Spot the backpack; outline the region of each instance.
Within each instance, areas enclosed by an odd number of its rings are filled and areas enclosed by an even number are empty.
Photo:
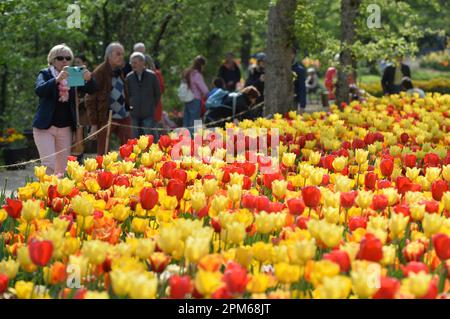
[[[186,103],[191,102],[193,99],[194,101],[194,96],[193,92],[189,89],[188,84],[184,81],[182,81],[178,89],[178,96],[181,102]]]
[[[218,88],[214,93],[210,95],[206,101],[206,109],[210,109],[218,107],[223,105],[223,102],[225,98],[228,94],[228,91]]]

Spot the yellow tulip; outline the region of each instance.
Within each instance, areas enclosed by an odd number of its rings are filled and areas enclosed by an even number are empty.
[[[37,268],[37,267],[32,261],[30,257],[28,248],[27,246],[23,246],[17,249],[17,260],[20,264],[20,268],[21,267],[27,272],[34,272]]]
[[[450,164],[448,164],[442,167],[442,175],[445,181],[450,182]]]
[[[406,175],[411,181],[415,181],[419,175],[421,170],[420,168],[415,168],[417,167],[411,168],[407,167],[406,170]]]
[[[105,261],[108,247],[109,245],[105,242],[98,240],[92,240],[88,241],[85,241],[82,248],[82,254],[88,258],[89,262],[95,265],[97,265],[101,264]]]
[[[175,250],[180,241],[180,231],[174,227],[164,227],[160,229],[159,236],[157,240],[158,245],[165,253],[170,254]]]
[[[288,253],[290,261],[295,264],[304,264],[315,256],[317,247],[316,244],[315,239],[305,239],[298,241],[296,241],[292,244],[288,246]]]
[[[185,258],[190,262],[196,263],[203,257],[209,253],[210,247],[210,238],[188,237],[185,243],[185,247],[184,254]]]
[[[8,215],[5,209],[1,208],[0,209],[0,223],[1,223],[7,219],[8,217]]]
[[[43,178],[46,174],[47,167],[45,166],[35,166],[34,169],[34,173],[36,177],[40,180],[44,179]]]
[[[317,288],[318,298],[325,299],[346,299],[350,293],[352,285],[350,278],[343,276],[335,276],[333,277],[324,277],[322,285]]]
[[[423,271],[421,271],[418,273],[410,272],[407,279],[405,279],[408,290],[417,298],[419,298],[425,295],[428,291],[430,286],[430,282],[432,278],[431,274],[428,274]]]
[[[360,165],[367,161],[368,154],[369,152],[362,149],[357,149],[355,152],[355,158],[356,162]]]
[[[448,211],[450,211],[450,191],[448,191],[444,193],[442,197],[441,201],[444,205],[445,209]]]
[[[243,246],[241,245],[236,248],[235,254],[235,258],[238,263],[244,267],[247,267],[252,262],[253,256],[253,251],[251,246]]]
[[[271,258],[273,248],[271,244],[265,243],[261,241],[259,241],[254,244],[253,244],[252,248],[254,256],[255,259],[262,263],[269,262]]]
[[[321,157],[321,153],[319,152],[314,151],[309,154],[308,162],[312,165],[317,165],[320,161]]]
[[[0,274],[2,273],[7,275],[10,280],[14,279],[16,276],[19,268],[19,264],[16,260],[9,258],[8,260],[4,259],[5,260],[0,261]]]
[[[426,171],[426,172],[425,176],[429,183],[432,183],[439,178],[441,171],[441,169],[436,167],[428,167]]]
[[[59,179],[57,183],[57,189],[58,193],[64,196],[65,196],[69,195],[75,186],[75,182],[74,181],[67,178],[62,178],[64,179]]]
[[[140,239],[137,244],[136,249],[136,256],[137,256],[142,259],[146,259],[150,257],[153,253],[155,248],[155,243],[153,240],[145,238],[146,239]]]
[[[38,218],[40,210],[40,201],[27,200],[21,204],[23,205],[21,215],[24,220],[28,223],[37,218]]]
[[[156,297],[158,282],[157,278],[151,276],[147,274],[142,274],[132,279],[134,279],[129,289],[129,294],[131,298],[136,299],[153,299]]]
[[[149,224],[149,219],[147,219],[135,217],[135,218],[132,219],[132,222],[131,227],[133,232],[138,233],[144,233],[147,228],[148,228]]]
[[[33,282],[27,282],[23,280],[21,280],[16,282],[14,287],[16,292],[16,295],[18,299],[30,299],[32,296],[32,294],[34,286]]]
[[[122,271],[118,269],[114,269],[110,273],[109,272],[111,281],[112,289],[117,296],[123,297],[127,295],[130,291],[133,282],[133,278],[129,273]]]
[[[283,153],[282,159],[282,163],[287,167],[292,167],[295,163],[296,158],[296,154],[292,153]]]
[[[419,221],[423,219],[425,214],[425,205],[414,203],[410,205],[410,210],[411,216],[415,221]]]
[[[255,226],[257,231],[262,234],[267,234],[272,233],[275,227],[275,221],[276,217],[275,214],[267,213],[265,211],[261,211],[260,213],[255,215]]]
[[[327,247],[332,248],[336,247],[340,242],[342,238],[342,235],[344,228],[343,226],[339,226],[334,224],[326,223],[328,222],[322,222],[319,228],[319,236],[321,240]]]
[[[84,299],[90,300],[93,299],[109,299],[109,295],[107,291],[87,291],[84,296]]]
[[[123,204],[116,204],[116,205],[112,207],[111,212],[114,218],[120,222],[122,222],[127,219],[130,213],[130,208],[126,206]]]
[[[244,240],[246,236],[246,230],[244,224],[237,222],[233,222],[229,224],[228,224],[226,228],[222,229],[221,234],[221,239],[228,243],[236,244],[237,245],[241,244]]]
[[[71,202],[72,207],[75,213],[82,216],[89,216],[93,214],[94,208],[92,202],[79,195],[75,197],[74,197]]]
[[[84,183],[88,191],[92,194],[96,194],[99,192],[100,188],[100,187],[96,179],[92,178],[87,178]]]
[[[391,232],[392,238],[398,238],[398,239],[402,237],[408,223],[409,219],[409,217],[402,214],[392,214],[392,215],[389,221],[389,228]]]
[[[195,212],[196,211],[197,212],[206,206],[206,197],[205,193],[201,191],[202,192],[194,192],[190,194],[191,196],[191,205]]]
[[[227,197],[220,195],[214,197],[211,203],[211,207],[214,211],[219,212],[220,212],[227,209],[229,201]],[[208,196],[207,192],[204,193]]]
[[[338,156],[340,157],[335,158],[332,164],[332,165],[335,170],[335,171],[339,172],[343,170],[347,164],[348,160],[347,157],[342,156]]]
[[[351,270],[352,288],[353,292],[360,298],[369,298],[381,287],[379,282],[380,278],[380,266],[377,264],[371,264],[366,270],[362,269],[362,270]],[[372,271],[368,270],[372,269]]]
[[[371,192],[362,190],[360,191],[359,191],[355,201],[356,204],[363,209],[369,208],[368,207],[371,205],[372,201],[373,195]]]
[[[425,234],[428,238],[437,233],[440,229],[444,221],[445,217],[442,216],[438,214],[432,214],[426,213],[423,219],[422,223],[423,229]]]
[[[259,273],[252,276],[248,284],[247,285],[247,290],[252,293],[264,293],[270,286],[270,281],[271,281],[270,277],[266,274],[262,273]]]
[[[285,284],[288,284],[299,281],[300,277],[302,274],[302,268],[298,265],[291,265],[287,263],[283,262],[282,263],[278,263],[274,265],[275,271],[275,275],[278,281]]]
[[[320,284],[322,283],[324,277],[332,277],[338,275],[340,271],[339,265],[329,260],[321,260],[319,261],[318,261],[313,264],[313,268],[310,276],[312,284],[316,287]]]
[[[237,184],[233,184],[235,185],[227,185],[228,192],[228,198],[232,201],[230,202],[236,203],[240,201],[242,194],[242,189],[241,185]]]
[[[281,199],[286,195],[287,189],[287,181],[285,180],[274,180],[272,183],[272,191],[276,198]]]
[[[195,287],[198,292],[203,296],[208,297],[218,289],[222,284],[221,278],[222,274],[219,272],[213,272],[205,271],[200,268],[196,275],[194,282]]]
[[[387,245],[389,246],[384,246],[382,247],[383,257],[381,261],[380,262],[383,266],[392,265],[394,264],[396,257],[396,247],[393,245]]]
[[[218,181],[215,179],[206,179],[204,182],[203,186],[203,190],[207,197],[209,197],[213,195],[217,192],[218,186]]]
[[[93,172],[97,170],[98,164],[96,160],[97,159],[92,158],[88,158],[84,160],[84,165],[85,169],[89,172]]]

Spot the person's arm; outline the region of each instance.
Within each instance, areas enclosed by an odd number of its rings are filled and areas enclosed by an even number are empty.
[[[194,82],[197,87],[203,96],[207,96],[207,95],[209,92],[209,90],[204,81],[203,77],[200,73],[196,73],[195,75],[194,73]]]
[[[56,79],[52,77],[50,80],[46,81],[42,72],[40,72],[37,78],[35,86],[35,93],[40,97],[47,97],[55,95],[56,93],[57,86]]]

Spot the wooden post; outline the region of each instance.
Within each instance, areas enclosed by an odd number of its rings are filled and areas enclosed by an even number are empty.
[[[108,151],[109,147],[110,133],[111,129],[112,115],[112,110],[109,110],[108,124],[106,137],[105,146],[105,155]]]

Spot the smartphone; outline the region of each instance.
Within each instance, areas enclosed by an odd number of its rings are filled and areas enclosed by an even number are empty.
[[[69,67],[65,70],[69,73],[68,79],[68,83],[69,87],[73,87],[84,86],[85,82],[83,76],[83,72],[84,68],[75,66],[73,67]]]

